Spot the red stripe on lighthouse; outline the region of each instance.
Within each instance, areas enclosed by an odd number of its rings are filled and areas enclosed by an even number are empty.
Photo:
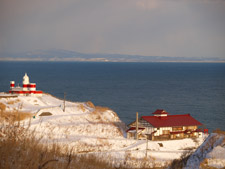
[[[29,85],[27,84],[23,84],[23,88],[27,88]]]
[[[32,88],[36,88],[36,84],[29,84],[29,87]]]

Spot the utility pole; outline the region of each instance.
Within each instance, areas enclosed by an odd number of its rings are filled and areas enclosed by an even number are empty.
[[[64,103],[63,112],[65,112],[66,104],[65,105],[66,100],[65,102],[66,96],[66,92],[64,92]]]
[[[148,135],[146,135],[146,157],[147,159],[147,155],[148,145]]]
[[[138,112],[136,112],[136,140],[138,140]]]

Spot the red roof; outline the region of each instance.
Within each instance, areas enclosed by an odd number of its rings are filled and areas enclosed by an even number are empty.
[[[158,109],[153,113],[151,114],[167,114],[169,113],[162,109]]]
[[[150,116],[142,116],[142,120],[143,119],[148,122],[154,127],[167,127],[184,126],[196,126],[203,125],[200,122],[195,119],[189,114],[186,114],[182,115],[169,115],[164,117]]]

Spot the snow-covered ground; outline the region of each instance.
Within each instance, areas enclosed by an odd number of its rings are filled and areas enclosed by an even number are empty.
[[[191,156],[188,160],[185,168],[187,169],[191,168],[196,169],[194,168],[198,169],[199,167],[204,169],[205,168],[209,167],[220,168],[224,168],[225,166],[225,135],[223,134],[213,133],[209,135],[209,136],[205,141]]]
[[[157,165],[162,165],[167,164],[171,161],[180,157],[185,152],[197,149],[203,142],[205,138],[162,141],[152,141],[127,139],[126,136],[126,126],[119,118],[116,113],[109,109],[96,106],[89,102],[72,102],[66,101],[66,107],[65,112],[63,111],[64,105],[63,101],[48,94],[43,94],[43,97],[27,96],[20,96],[13,98],[0,98],[0,103],[6,104],[6,111],[10,111],[17,110],[21,112],[28,112],[32,114],[30,118],[23,121],[25,126],[29,126],[30,131],[36,132],[36,135],[43,137],[42,142],[45,143],[57,143],[62,146],[72,148],[74,153],[81,154],[91,153],[103,158],[110,157],[115,160],[110,162],[114,163],[126,163],[132,166],[136,164],[137,165],[139,159],[147,158],[150,163]],[[215,150],[207,154],[207,158],[214,159],[215,155],[220,151],[224,156],[224,147],[217,147]],[[50,113],[53,115],[47,116],[42,116],[42,113]]]

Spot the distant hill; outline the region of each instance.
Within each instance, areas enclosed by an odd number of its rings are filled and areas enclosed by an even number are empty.
[[[210,57],[212,58],[200,57],[179,57],[157,56],[148,56],[134,55],[112,54],[93,54],[81,53],[73,51],[56,49],[51,49],[53,50],[39,50],[30,52],[20,53],[16,53],[12,54],[8,53],[2,54],[4,53],[0,53],[0,61],[79,61],[100,62],[225,62],[225,58],[218,58]]]

